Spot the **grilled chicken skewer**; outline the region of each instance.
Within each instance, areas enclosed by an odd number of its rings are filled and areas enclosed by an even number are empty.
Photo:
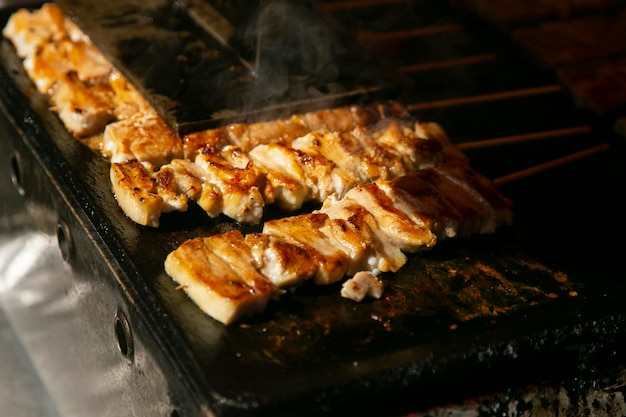
[[[379,119],[376,126],[361,126],[347,132],[330,131],[326,129],[311,132],[288,143],[282,142],[257,145],[248,152],[223,137],[213,142],[215,146],[206,146],[190,152],[188,148],[181,152],[194,156],[193,160],[176,158],[163,164],[168,157],[178,156],[181,150],[175,137],[163,126],[150,126],[133,118],[106,126],[103,149],[111,155],[112,171],[123,172],[127,170],[117,164],[132,163],[136,160],[144,163],[146,175],[153,177],[154,183],[147,192],[163,199],[163,205],[143,205],[140,201],[120,202],[121,207],[141,207],[169,211],[186,211],[189,200],[196,201],[212,218],[222,213],[240,222],[256,224],[262,220],[265,205],[275,203],[283,210],[295,211],[308,201],[322,202],[332,196],[340,198],[356,185],[380,179],[388,180],[443,161],[443,145],[438,136],[432,134],[432,125],[395,119]],[[129,180],[112,183],[117,198],[139,198],[140,194],[119,188],[133,183]],[[156,227],[158,223],[140,223],[138,219],[158,219],[161,212],[153,212],[131,217],[137,223]],[[154,149],[171,150],[159,155]],[[190,192],[188,182],[196,184]],[[341,114],[346,110],[342,108],[336,111]],[[204,193],[195,192],[201,188],[205,189]],[[282,121],[277,121],[277,126],[283,126]]]
[[[468,167],[444,166],[425,168],[391,180],[359,185],[347,192],[343,199],[328,199],[321,208],[311,213],[268,221],[260,234],[243,235],[235,231],[209,237],[192,239],[183,243],[166,257],[165,270],[204,312],[224,324],[230,324],[261,310],[283,290],[291,289],[310,279],[319,284],[331,284],[353,275],[358,280],[343,288],[344,296],[359,299],[363,296],[358,287],[363,285],[380,295],[379,281],[370,279],[384,272],[396,272],[406,263],[406,254],[430,249],[437,242],[450,237],[492,232],[493,228],[509,224],[511,220],[510,201]],[[225,281],[222,263],[215,266],[206,259],[217,251],[230,267],[227,276],[236,275],[243,261],[248,268],[251,264],[269,285],[265,287],[246,284],[243,277]],[[220,250],[228,244],[235,245],[241,249],[230,257]],[[273,246],[268,244],[258,245],[258,241],[273,242]]]
[[[249,151],[260,144],[279,143],[289,144],[292,140],[318,130],[326,130],[336,132],[349,132],[360,126],[373,126],[381,120],[392,119],[410,121],[412,118],[404,106],[396,102],[381,103],[342,107],[292,115],[289,118],[251,123],[235,123],[213,129],[189,134],[184,137],[186,158],[193,158],[198,151],[208,146],[213,147],[220,147],[226,144],[235,144],[245,151]]]
[[[51,3],[47,3],[35,10],[20,9],[11,16],[3,30],[3,35],[12,42],[19,57],[23,59],[24,69],[40,93],[49,95],[52,105],[51,110],[56,111],[61,120],[72,134],[79,138],[101,134],[107,124],[116,120],[123,120],[139,113],[145,114],[154,112],[147,103],[121,75],[71,20],[65,17],[59,7]]]

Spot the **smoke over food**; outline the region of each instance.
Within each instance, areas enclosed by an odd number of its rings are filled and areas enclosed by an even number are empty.
[[[282,1],[272,1],[260,9],[258,17],[250,28],[251,34],[248,39],[256,41],[256,50],[255,63],[256,74],[247,104],[249,108],[257,108],[282,102],[316,99],[328,96],[331,102],[336,95],[349,94],[355,89],[367,89],[383,87],[386,82],[381,66],[377,63],[345,33],[323,18],[316,8],[306,2]]]

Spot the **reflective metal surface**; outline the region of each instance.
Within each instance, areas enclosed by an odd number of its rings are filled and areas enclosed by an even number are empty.
[[[25,353],[18,337],[13,330],[2,309],[0,309],[0,414],[15,417],[30,417],[34,416],[47,417],[59,417],[58,413],[29,358]]]
[[[60,417],[55,406],[40,378],[38,372],[24,348],[22,341],[11,325],[5,309],[12,313],[12,307],[21,302],[28,303],[29,295],[25,293],[19,296],[12,291],[18,286],[24,271],[32,265],[34,258],[38,257],[39,244],[46,240],[42,236],[36,237],[36,228],[34,220],[27,212],[17,188],[12,182],[13,173],[11,167],[15,162],[15,156],[7,139],[11,132],[11,128],[2,114],[0,114],[0,154],[4,159],[2,173],[0,177],[0,414],[5,416],[20,417],[40,416],[45,417]]]

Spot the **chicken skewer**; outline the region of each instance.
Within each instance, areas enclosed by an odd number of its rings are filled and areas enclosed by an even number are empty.
[[[175,139],[166,132],[150,133],[155,130],[131,119],[106,126],[104,148],[111,154],[113,187],[117,198],[141,198],[139,194],[121,188],[134,183],[128,180],[122,181],[119,174],[128,171],[121,164],[131,164],[136,170],[135,159],[145,164],[145,175],[153,178],[154,185],[150,184],[147,191],[155,198],[164,200],[162,205],[146,205],[141,201],[119,201],[122,207],[136,207],[131,212],[138,214],[131,218],[138,223],[150,226],[158,226],[158,222],[142,223],[142,219],[158,219],[162,211],[186,211],[189,200],[196,201],[212,218],[222,213],[240,222],[258,224],[262,219],[265,205],[276,203],[282,210],[295,211],[308,201],[322,202],[331,196],[341,197],[356,185],[380,179],[391,179],[442,161],[443,144],[431,134],[432,127],[427,124],[389,119],[379,120],[377,126],[357,128],[348,132],[317,130],[292,140],[290,144],[282,142],[257,145],[248,152],[224,138],[214,141],[216,145],[182,152],[193,156],[193,161],[186,158],[174,158],[168,163],[162,164],[166,157],[179,156],[180,150]],[[150,149],[158,142],[157,149],[172,149],[169,154],[158,154]],[[197,185],[191,190],[183,184],[191,182]],[[141,208],[159,210],[151,213],[143,212]],[[166,143],[167,137],[172,137],[171,144]],[[198,193],[201,188],[208,192]]]
[[[225,126],[189,134],[184,137],[185,154],[186,158],[193,158],[198,151],[208,146],[212,147],[227,144],[237,145],[245,151],[249,151],[260,144],[279,143],[289,144],[292,140],[303,136],[311,132],[324,129],[329,131],[342,132],[349,132],[360,126],[373,126],[382,120],[393,119],[409,122],[412,118],[404,106],[397,102],[380,103],[348,106],[296,114],[284,119],[277,119],[252,123],[234,123]]]
[[[188,240],[167,256],[164,269],[186,292],[202,311],[224,324],[230,324],[260,311],[283,290],[292,289],[309,280],[321,285],[337,283],[347,276],[353,276],[375,294],[380,294],[380,282],[376,277],[383,272],[396,272],[406,263],[406,254],[427,250],[440,241],[450,237],[492,232],[494,227],[510,224],[512,217],[509,200],[497,191],[486,179],[479,177],[467,166],[454,168],[444,166],[417,170],[398,178],[355,186],[341,199],[328,199],[319,210],[309,213],[265,222],[262,233],[244,235],[236,231]],[[252,265],[269,286],[265,287],[251,285],[236,273],[244,267]],[[230,266],[228,282],[223,279],[224,271],[206,260],[217,253]],[[348,284],[344,289],[344,296],[360,300],[362,291],[353,292]],[[222,250],[228,245],[240,248],[238,252]]]
[[[83,138],[100,134],[108,123],[118,120],[124,120],[138,113],[146,114],[154,112],[147,103],[121,75],[71,20],[66,17],[57,5],[45,2],[38,10],[19,9],[11,16],[3,29],[3,35],[12,42],[18,55],[23,61],[24,68],[36,88],[40,93],[49,95],[52,105],[51,110],[56,111],[62,121],[70,132],[78,138]]]

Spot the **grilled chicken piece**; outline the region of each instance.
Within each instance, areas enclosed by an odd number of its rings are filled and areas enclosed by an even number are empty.
[[[278,237],[260,233],[254,233],[245,235],[245,242],[250,248],[255,267],[275,285],[279,288],[295,288],[303,282],[314,277],[317,272],[318,267],[315,261],[315,256],[314,252],[295,244],[290,243]]]
[[[64,40],[54,43],[47,43],[42,45],[37,48],[24,59],[23,64],[25,70],[35,85],[38,91],[42,93],[52,93],[51,89],[59,80],[63,76],[72,69],[65,58],[70,41]]]
[[[274,170],[264,171],[266,186],[263,190],[263,197],[266,204],[271,204],[275,203],[281,209],[287,211],[292,211],[300,208],[309,197],[309,190],[305,185],[295,179],[291,176]]]
[[[125,214],[132,220],[141,225],[154,227],[158,227],[163,204],[163,198],[156,194],[156,185],[149,171],[145,168],[143,164],[137,161],[130,161],[123,163],[115,163],[111,164],[110,177],[115,198]]]
[[[345,172],[350,173],[357,183],[363,183],[379,179],[382,171],[386,171],[386,167],[372,161],[373,158],[367,158],[367,151],[362,146],[361,142],[350,133],[346,133],[326,131],[315,131],[300,138],[294,140],[291,145],[295,149],[314,155],[320,155],[333,162]]]
[[[219,235],[211,236],[209,245],[213,253],[229,264],[231,268],[239,273],[245,283],[258,292],[270,295],[275,294],[280,294],[280,292],[265,276],[259,273],[250,247],[241,232],[237,231],[230,231]]]
[[[386,180],[403,175],[407,172],[402,156],[394,149],[378,142],[368,134],[367,129],[363,127],[357,127],[350,133],[354,138],[360,142],[363,151],[359,156],[362,161],[367,163],[368,169],[368,177],[372,180]]]
[[[305,175],[304,168],[292,157],[290,148],[281,144],[270,144],[268,145],[260,145],[251,150],[248,154],[255,166],[263,172],[267,180],[269,188],[265,193],[265,200],[275,202],[281,210],[293,211],[301,208],[304,203],[311,199],[311,190]]]
[[[500,193],[490,180],[480,175],[467,166],[449,163],[445,163],[434,168],[449,180],[465,190],[484,210],[484,214],[481,219],[481,227],[475,232],[482,233],[493,233],[500,225],[509,225],[512,223],[511,200]]]
[[[359,145],[354,141],[348,140],[352,137],[347,136],[345,141],[340,133],[321,130],[319,131],[314,131],[302,137],[296,139],[292,141],[291,146],[294,150],[303,152],[308,155],[321,157],[332,162],[334,166],[332,175],[333,177],[332,181],[334,192],[329,194],[335,194],[340,198],[351,188],[355,185],[367,181],[363,177],[363,173],[361,169],[360,161],[357,156],[360,149]]]
[[[234,160],[232,156],[228,157],[230,151],[227,147],[221,152],[213,148],[205,148],[202,153],[198,154],[195,160],[195,164],[201,171],[203,177],[218,191],[222,198],[222,204],[221,211],[227,216],[242,223],[257,224],[261,221],[265,204],[262,192],[265,188],[265,179],[253,165],[248,163],[244,166],[233,165]],[[247,160],[240,158],[240,162]]]
[[[157,194],[163,198],[163,212],[178,211],[186,211],[188,208],[188,200],[194,201],[212,217],[216,217],[221,213],[222,205],[222,198],[221,194],[212,184],[208,182],[199,168],[191,161],[184,159],[175,159],[171,163],[162,166],[156,174]]]
[[[459,225],[462,221],[460,213],[446,199],[442,199],[437,190],[420,176],[414,176],[411,182],[401,178],[395,179],[396,183],[382,182],[377,184],[393,202],[394,207],[406,214],[415,224],[430,229],[437,238],[437,241],[454,237],[458,234]]]
[[[353,175],[349,172],[335,165],[331,172],[330,177],[324,180],[326,192],[325,194],[319,196],[318,201],[322,202],[331,196],[336,196],[337,198],[341,198],[351,189],[358,184]]]
[[[21,58],[25,58],[35,53],[43,44],[68,38],[71,34],[66,26],[67,22],[63,13],[59,7],[51,3],[45,3],[39,9],[32,11],[25,9],[19,9],[10,16],[3,30],[3,35],[11,41],[15,48],[18,56]]]
[[[359,126],[349,132],[314,131],[303,137],[295,139],[290,146],[308,153],[321,155],[337,164],[345,172],[349,172],[359,184],[379,180],[387,180],[403,175],[412,170],[421,168],[435,163],[442,158],[442,146],[437,141],[420,137],[412,130],[407,128],[401,129],[397,124],[390,121],[385,121],[384,126],[380,126],[371,128]]]
[[[183,157],[182,141],[175,131],[168,126],[161,118],[150,114],[139,114],[135,117],[108,124],[104,130],[103,145],[102,153],[109,157],[112,163],[117,163],[132,160],[151,163],[158,168],[174,159]]]
[[[66,55],[71,68],[76,71],[79,78],[84,81],[99,83],[108,82],[109,78],[112,74],[113,68],[111,64],[104,56],[91,42],[83,41],[74,41],[67,44],[68,50]]]
[[[340,293],[342,297],[352,299],[353,301],[360,302],[367,296],[372,298],[379,299],[382,295],[384,288],[383,282],[377,278],[374,274],[369,271],[360,271],[351,278],[344,282]]]
[[[249,153],[249,155],[255,165],[267,173],[274,171],[279,173],[295,181],[300,184],[299,190],[302,190],[302,194],[298,193],[299,198],[295,199],[291,198],[286,201],[282,200],[283,193],[274,193],[277,200],[282,208],[293,210],[299,209],[301,205],[308,200],[311,200],[314,192],[312,188],[317,185],[311,180],[311,175],[307,175],[307,166],[303,166],[302,161],[304,155],[283,144],[276,143],[265,145],[260,145],[252,149]],[[329,174],[331,168],[327,168],[330,163],[324,164],[319,163],[313,169],[318,168],[320,176]],[[299,205],[289,205],[290,201]]]
[[[184,159],[175,159],[170,163],[162,166],[155,175],[157,194],[163,198],[163,203],[162,212],[183,211],[187,211],[189,199],[193,201],[205,211],[210,217],[214,218],[218,216],[222,213],[223,205],[223,199],[222,194],[218,188],[207,180],[206,175],[194,162]]]
[[[218,216],[223,212],[228,215],[238,216],[239,221],[257,223],[262,214],[263,200],[259,186],[263,184],[264,180],[252,166],[246,156],[234,146],[228,146],[221,153],[214,149],[205,149],[203,153],[198,155],[196,161],[190,161],[186,159],[175,159],[170,163],[162,166],[156,175],[157,187],[158,194],[164,198],[164,204],[163,211],[186,211],[188,207],[188,201],[193,200],[213,218]]]
[[[484,207],[474,194],[458,183],[449,179],[438,171],[434,169],[423,169],[395,179],[388,183],[381,183],[381,187],[394,203],[396,207],[403,211],[416,222],[421,222],[432,230],[439,240],[458,236],[463,237],[480,231],[486,214]]]
[[[182,211],[181,212],[187,211],[189,200],[198,197],[202,189],[202,182],[187,165],[179,163],[186,160],[177,159],[166,165],[163,165],[156,174],[156,193],[163,199],[162,212]]]
[[[117,70],[113,70],[109,78],[109,83],[113,93],[114,114],[117,120],[125,120],[135,117],[140,114],[147,115],[151,117],[156,116],[156,112],[139,92],[131,85],[127,79],[120,74]]]
[[[71,69],[64,57],[67,47],[63,47],[72,42],[66,41],[61,41],[57,43],[46,43],[40,46],[26,56],[23,62],[24,69],[35,85],[38,92],[45,94],[52,93],[52,88],[64,74],[71,70]]]
[[[331,194],[342,196],[346,191],[354,186],[354,181],[349,175],[339,168],[331,161],[320,155],[312,155],[280,143],[255,146],[249,154],[255,165],[263,169],[269,177],[272,173],[281,173],[276,177],[284,180],[284,176],[292,179],[301,185],[297,190],[303,192],[293,199],[291,193],[286,200],[282,200],[286,193],[282,192],[283,183],[278,182],[281,190],[274,193],[281,207],[293,210],[300,208],[301,204],[308,200],[323,201]]]
[[[241,148],[235,145],[228,145],[223,147],[219,151],[219,155],[232,166],[236,168],[245,169],[250,169],[254,171],[258,175],[259,173],[257,169],[253,166],[253,162],[248,153],[244,152]]]
[[[183,152],[186,159],[194,160],[203,149],[208,148],[221,149],[226,146],[233,144],[228,135],[228,132],[226,128],[217,128],[188,134],[183,137]]]
[[[257,271],[251,263],[253,258],[249,246],[245,244],[243,236],[239,232],[234,231],[206,238],[198,238],[186,241],[175,251],[169,254],[165,261],[165,270],[169,275],[177,277],[177,281],[190,298],[206,313],[225,324],[230,324],[242,318],[263,311],[269,300],[277,296],[277,289],[273,284]]]
[[[413,124],[409,122],[392,119],[384,119],[375,126],[367,128],[367,135],[375,142],[385,147],[402,161],[406,172],[440,163],[444,160],[443,148],[442,143],[433,136],[428,136],[424,130],[419,127],[419,122]]]
[[[317,265],[317,270],[313,279],[316,284],[330,284],[342,279],[349,269],[349,258],[341,248],[340,244],[332,234],[324,233],[321,229],[325,226],[329,219],[326,214],[318,213],[312,213],[268,221],[264,224],[263,233],[272,236],[277,237],[285,241],[299,246],[310,252]]]
[[[111,91],[107,85],[97,85],[89,87],[79,79],[76,73],[71,71],[62,75],[56,84],[55,92],[52,96],[53,108],[68,130],[77,137],[81,138],[98,134],[102,132],[110,121],[114,119],[111,98]]]
[[[47,93],[62,75],[71,71],[76,73],[79,80],[93,84],[99,84],[107,81],[112,71],[112,66],[94,45],[85,41],[72,41],[67,38],[57,42],[42,44],[35,52],[28,55],[24,60],[24,67],[27,72],[41,93]]]
[[[342,201],[349,202],[360,205],[372,214],[383,233],[387,235],[392,244],[396,246],[403,252],[414,252],[432,247],[436,242],[436,235],[421,222],[417,223],[413,221],[403,212],[395,206],[393,201],[379,187],[376,183],[369,183],[352,189],[346,195]]]
[[[369,112],[364,108],[360,108],[361,112],[353,111],[359,107],[343,107],[332,109],[326,109],[307,113],[302,116],[310,131],[321,130],[326,130],[340,132],[345,132],[350,131],[358,125],[370,122],[374,116],[373,112]],[[361,118],[358,116],[366,116]]]
[[[383,261],[384,256],[377,252],[377,248],[371,245],[371,241],[369,229],[361,230],[358,224],[353,219],[333,218],[329,217],[329,220],[320,229],[323,233],[332,235],[338,243],[338,248],[344,251],[350,262],[345,275],[351,276],[360,271],[366,270],[370,270],[378,273],[380,265],[387,260]]]
[[[395,272],[401,268],[406,262],[407,258],[398,247],[393,244],[389,236],[385,235],[374,217],[367,209],[362,206],[346,200],[337,200],[332,198],[325,201],[319,212],[327,215],[330,219],[345,221],[342,225],[350,227],[358,236],[368,250],[367,264],[362,266],[362,261],[352,269],[363,270],[368,270],[377,275],[381,272]]]
[[[299,137],[309,132],[309,128],[304,123],[301,116],[295,115],[288,119],[254,123],[244,126],[232,126],[229,130],[231,140],[246,150],[250,150],[259,145],[271,143],[288,143],[295,138]]]

